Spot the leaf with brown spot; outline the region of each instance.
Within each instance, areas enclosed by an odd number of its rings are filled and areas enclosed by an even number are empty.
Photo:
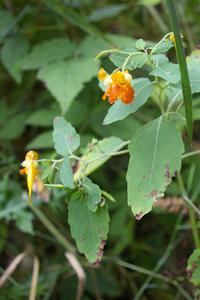
[[[152,205],[156,199],[163,196],[167,186],[170,184],[175,172],[180,170],[181,166],[182,154],[184,151],[184,147],[180,133],[172,122],[164,117],[161,117],[151,122],[150,122],[140,129],[132,139],[130,146],[130,158],[127,176],[128,188],[128,203],[137,219],[141,219],[142,216],[152,210]]]
[[[109,229],[109,215],[107,206],[102,207],[98,207],[95,213],[88,209],[87,200],[86,196],[81,195],[78,199],[71,199],[69,203],[68,210],[69,210],[68,217],[68,221],[70,225],[72,235],[76,242],[78,250],[86,256],[87,260],[91,263],[98,264],[101,260],[102,256]]]

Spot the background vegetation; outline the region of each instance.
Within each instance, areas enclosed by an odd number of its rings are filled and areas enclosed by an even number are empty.
[[[171,31],[165,1],[153,0],[123,1],[99,0],[101,1],[85,0],[41,1],[5,0],[0,3],[0,38],[1,48],[0,87],[1,91],[0,118],[0,272],[3,273],[17,255],[24,253],[28,253],[5,284],[0,289],[0,299],[29,299],[33,265],[36,274],[38,262],[40,266],[37,299],[79,299],[80,292],[83,288],[83,280],[77,278],[77,274],[64,254],[66,250],[66,241],[61,241],[63,236],[75,247],[74,241],[71,237],[67,220],[67,205],[66,196],[63,191],[40,188],[40,183],[36,184],[33,199],[36,209],[29,207],[26,200],[26,182],[19,174],[20,162],[24,160],[26,151],[32,149],[37,150],[41,157],[54,157],[52,134],[53,119],[60,114],[75,127],[81,138],[80,155],[90,140],[114,136],[128,141],[138,128],[159,115],[159,110],[150,101],[132,116],[107,126],[101,125],[110,104],[101,101],[102,93],[98,86],[97,73],[101,63],[109,72],[113,71],[113,66],[106,56],[100,61],[94,61],[95,56],[104,49],[134,45],[136,39],[142,38],[147,41],[156,42],[162,38],[164,34]],[[168,189],[164,203],[161,199],[152,212],[139,221],[135,220],[127,203],[127,192],[125,176],[129,157],[126,155],[114,157],[91,175],[92,180],[115,197],[116,202],[109,202],[109,209],[111,217],[109,236],[101,266],[90,265],[83,256],[77,254],[86,275],[85,287],[82,298],[86,300],[93,299],[200,299],[198,287],[189,282],[186,270],[188,257],[198,245],[198,238],[191,233],[192,219],[191,212],[183,198],[184,190],[176,179]],[[198,47],[200,32],[200,4],[198,0],[176,1],[186,51],[188,55]],[[199,155],[185,159],[182,172],[184,183],[196,206],[199,206],[199,180],[200,170]],[[193,148],[199,150],[200,110],[200,97],[195,94]],[[133,77],[143,76],[142,70],[136,70]],[[169,56],[176,62],[175,51],[170,51]],[[182,137],[188,142],[186,129]],[[47,180],[51,173],[42,175]]]

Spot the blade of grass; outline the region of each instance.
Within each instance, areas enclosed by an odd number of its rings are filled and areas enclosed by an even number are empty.
[[[179,65],[181,76],[181,80],[183,93],[185,108],[186,119],[188,135],[190,139],[191,142],[192,138],[193,126],[192,107],[192,96],[191,89],[188,72],[185,57],[184,50],[181,37],[179,24],[174,2],[173,0],[166,0],[167,7],[171,24],[171,26],[175,36],[175,43],[176,53]]]

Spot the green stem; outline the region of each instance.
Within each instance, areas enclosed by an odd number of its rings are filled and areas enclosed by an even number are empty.
[[[193,234],[193,237],[195,245],[196,248],[200,248],[200,239],[198,231],[197,223],[196,220],[195,213],[192,207],[189,207],[189,210],[190,222]]]
[[[193,126],[192,104],[192,96],[191,89],[188,72],[185,58],[184,49],[182,44],[182,40],[180,32],[179,24],[175,8],[174,1],[172,0],[166,0],[167,8],[168,8],[169,16],[171,23],[172,29],[174,33],[175,37],[175,43],[176,53],[179,65],[181,76],[181,81],[183,93],[184,102],[185,106],[185,110],[187,125],[188,137],[189,135],[190,140],[192,140]]]
[[[193,237],[195,245],[196,248],[200,248],[200,239],[197,224],[195,214],[193,207],[189,205],[189,207],[188,205],[190,221]],[[180,173],[178,173],[177,176],[179,187],[183,197],[185,200],[188,199],[187,202],[187,204],[189,199],[187,193],[187,192],[184,185],[183,179]]]
[[[197,151],[193,151],[182,155],[182,159],[184,159],[188,157],[200,154],[200,150],[195,150]]]
[[[60,243],[66,250],[71,252],[75,252],[75,250],[73,246],[70,243],[57,229],[53,224],[45,215],[39,208],[33,205],[29,206],[41,222],[51,233]]]

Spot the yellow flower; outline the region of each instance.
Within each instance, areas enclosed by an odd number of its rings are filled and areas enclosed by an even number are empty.
[[[169,39],[175,46],[175,36],[173,32],[169,35]]]
[[[114,72],[110,75],[102,68],[101,68],[98,73],[98,77],[100,82],[103,86],[105,90],[105,92],[101,99],[106,100],[107,97],[109,103],[112,104],[117,100],[120,99],[124,104],[128,104],[134,101],[134,90],[132,86],[132,78],[131,74],[129,74],[128,70],[122,71],[117,70],[119,71]]]
[[[23,174],[27,175],[27,183],[29,198],[30,203],[31,201],[31,197],[33,185],[34,182],[36,177],[38,174],[39,173],[37,159],[38,161],[38,153],[34,151],[30,151],[26,154],[25,159],[21,164],[24,168],[20,170],[20,174],[22,175]]]

